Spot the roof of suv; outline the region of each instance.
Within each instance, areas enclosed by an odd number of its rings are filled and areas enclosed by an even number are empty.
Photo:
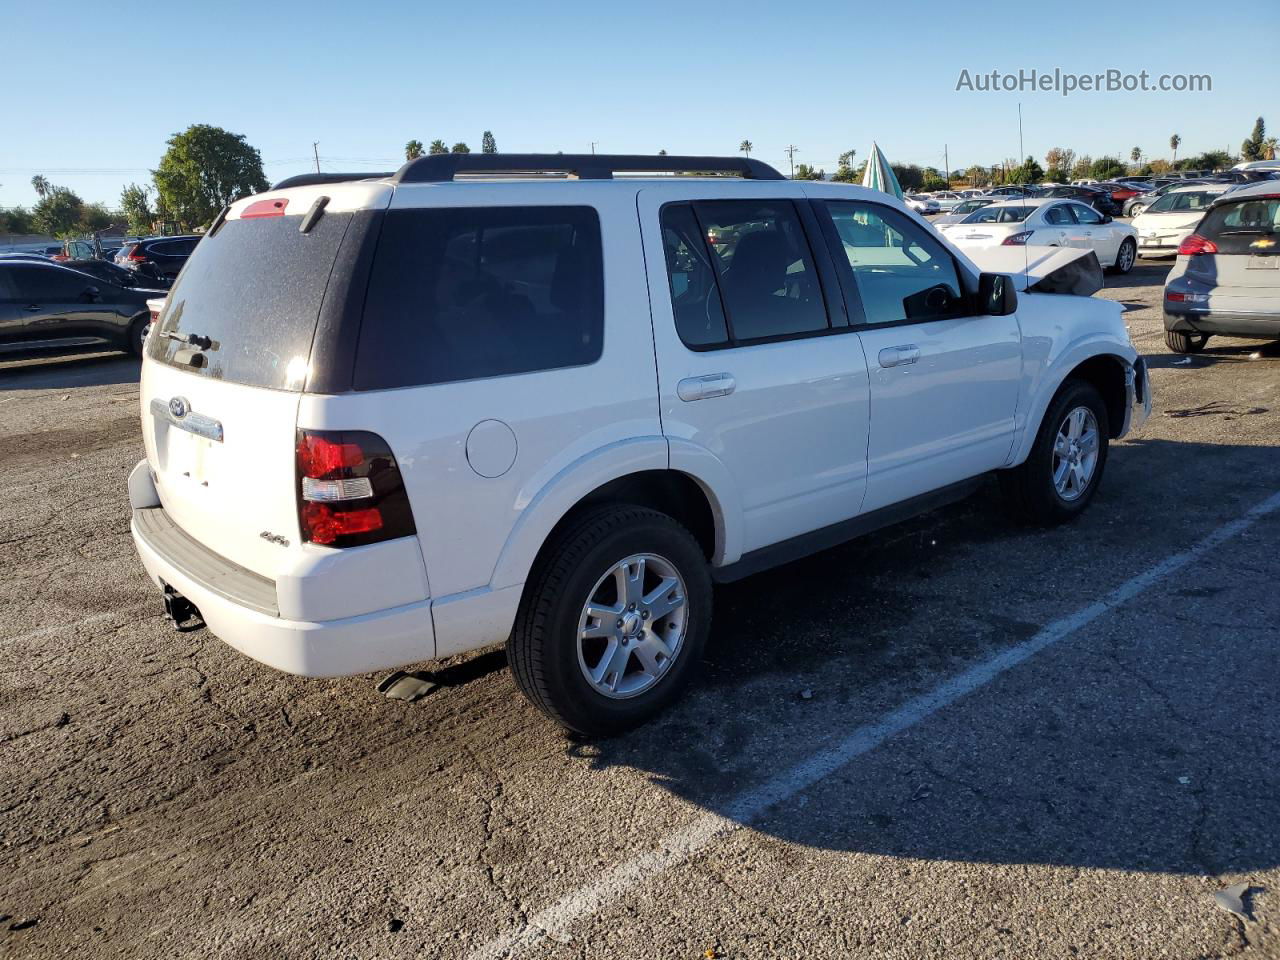
[[[1229,190],[1214,200],[1214,204],[1267,197],[1280,197],[1280,184],[1275,181],[1262,181]]]

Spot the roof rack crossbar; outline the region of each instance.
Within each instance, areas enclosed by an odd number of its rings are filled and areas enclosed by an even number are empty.
[[[575,154],[441,154],[421,157],[406,163],[390,178],[397,183],[428,183],[452,181],[458,174],[527,174],[562,173],[586,180],[611,179],[615,173],[727,174],[756,180],[783,180],[782,174],[767,164],[751,158],[694,156]]]

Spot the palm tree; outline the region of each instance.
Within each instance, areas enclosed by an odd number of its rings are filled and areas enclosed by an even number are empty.
[[[740,144],[739,151],[744,153],[748,158],[753,148],[753,143],[749,140],[744,139]]]
[[[1142,158],[1143,152],[1140,147],[1135,146],[1131,151],[1131,160],[1134,164],[1138,164]]]
[[[42,175],[37,174],[32,177],[31,184],[40,199],[44,199],[50,191],[50,182]]]
[[[411,161],[417,159],[423,155],[424,151],[422,142],[416,139],[407,142],[405,149],[405,157],[406,161]]]
[[[1182,141],[1180,136],[1176,133],[1171,136],[1169,143],[1173,154],[1173,164],[1176,165],[1176,157],[1177,151]]]
[[[1262,148],[1262,159],[1267,160],[1273,160],[1277,159],[1277,151],[1280,150],[1280,141],[1275,137],[1268,137],[1263,141]]]

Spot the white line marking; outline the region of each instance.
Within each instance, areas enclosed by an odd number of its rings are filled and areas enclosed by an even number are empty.
[[[771,807],[788,800],[879,745],[980,688],[1002,674],[1071,635],[1243,531],[1263,517],[1280,509],[1279,491],[1234,520],[1228,522],[1186,550],[1168,558],[1126,582],[1101,599],[1043,627],[1036,635],[971,667],[928,692],[913,699],[881,719],[860,727],[839,743],[731,801],[724,814],[709,813],[661,840],[659,846],[615,867],[600,880],[580,887],[531,917],[524,926],[513,933],[497,938],[470,954],[471,960],[510,957],[548,937],[566,943],[571,925],[625,894],[628,890],[696,855],[719,837],[753,821]]]
[[[37,629],[14,637],[0,638],[0,644],[15,644],[37,639],[66,630],[70,630],[103,622],[119,617],[129,615],[144,609],[142,605],[134,605],[90,616],[81,620],[69,623],[57,624]]]

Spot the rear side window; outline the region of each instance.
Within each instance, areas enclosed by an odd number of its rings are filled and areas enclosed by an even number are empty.
[[[825,332],[830,328],[822,289],[800,217],[791,201],[745,200],[668,204],[662,212],[663,237],[677,329],[682,341],[694,350]]]
[[[8,272],[14,298],[18,301],[31,304],[76,303],[88,287],[93,285],[93,279],[71,271],[48,266],[33,265],[12,267]]]
[[[354,384],[357,391],[488,378],[585,365],[598,361],[602,351],[604,311],[602,250],[598,215],[592,207],[556,206],[552,207],[472,207],[398,210],[386,213],[370,275],[355,364]]]
[[[1212,208],[1197,227],[1197,233],[1215,242],[1222,253],[1245,254],[1280,255],[1280,197],[1263,197],[1258,199],[1224,203]]]
[[[153,359],[199,375],[251,386],[296,390],[302,389],[309,371],[311,347],[321,305],[338,250],[351,220],[350,213],[325,213],[305,235],[299,229],[302,217],[292,216],[226,220],[217,232],[201,240],[169,293],[158,331],[147,339],[147,356]],[[200,367],[183,361],[190,353],[186,344],[164,334],[194,335],[212,340],[211,348],[201,351]]]

